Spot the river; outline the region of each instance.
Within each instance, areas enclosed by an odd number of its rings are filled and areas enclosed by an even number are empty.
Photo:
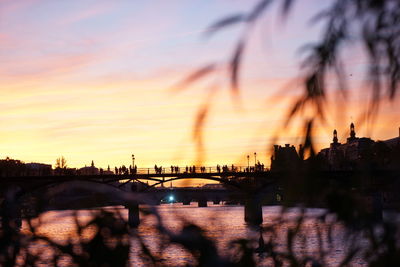
[[[235,257],[237,253],[230,244],[231,240],[244,239],[250,240],[253,247],[257,247],[259,243],[259,230],[249,228],[244,221],[244,211],[243,206],[236,206],[214,205],[210,201],[207,207],[199,208],[195,202],[188,206],[177,203],[157,206],[157,210],[162,219],[164,226],[177,234],[185,223],[193,223],[201,227],[205,232],[207,237],[215,241],[220,255],[227,258]],[[334,222],[334,216],[325,223],[315,219],[325,211],[321,209],[307,209],[305,215],[308,219],[303,222],[301,236],[295,243],[294,249],[299,257],[310,256],[317,257],[322,250],[326,253],[325,259],[327,266],[338,266],[342,260],[350,245],[345,242],[346,232],[343,226],[338,223],[331,224],[329,220]],[[171,245],[161,251],[159,249],[160,239],[154,227],[156,221],[154,216],[142,216],[142,220],[138,230],[146,245],[163,259],[164,264],[174,266],[183,266],[194,262],[193,258],[181,247],[177,245]],[[72,237],[75,229],[75,211],[49,211],[41,215],[39,233],[47,236],[58,243],[65,243]],[[294,224],[294,220],[299,217],[300,209],[288,209],[283,217],[290,222],[275,224],[276,236],[275,243],[279,250],[285,251],[287,242],[287,232]],[[270,226],[275,220],[280,217],[282,208],[278,206],[265,206],[263,210],[264,227]],[[139,255],[140,251],[137,240],[131,240],[130,266],[146,266]],[[82,210],[77,213],[78,220],[82,223],[89,221],[95,211],[91,210]],[[254,254],[255,259],[260,266],[269,266],[271,262],[262,255]],[[128,211],[122,207],[110,207],[109,210],[116,210],[121,213],[123,217],[128,218]],[[365,266],[361,258],[357,256],[352,262],[354,266]],[[34,245],[46,253],[51,253],[46,245]],[[71,261],[67,258],[59,260],[61,265],[68,266]],[[29,232],[27,222],[23,221],[21,232]],[[330,223],[333,238],[329,243],[328,232]],[[266,243],[270,236],[264,232],[264,239]],[[321,244],[318,235],[318,228],[321,232]],[[91,235],[84,232],[83,235]]]

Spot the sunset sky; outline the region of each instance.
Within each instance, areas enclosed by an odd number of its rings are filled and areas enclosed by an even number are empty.
[[[280,134],[279,144],[299,144],[299,122],[295,121],[291,129],[279,130],[290,102],[302,92],[299,83],[293,83],[290,90],[281,89],[298,76],[301,57],[300,47],[318,38],[321,26],[309,24],[310,17],[323,7],[318,0],[298,1],[285,24],[279,16],[277,6],[273,6],[254,29],[249,38],[241,73],[240,107],[230,93],[227,71],[223,68],[215,75],[179,91],[173,86],[197,68],[214,61],[229,62],[236,42],[244,31],[240,24],[205,38],[205,30],[209,25],[227,15],[248,11],[257,0],[143,0],[127,1],[76,0],[72,1],[36,0],[1,0],[0,6],[0,104],[2,113],[0,121],[0,158],[10,157],[28,162],[41,162],[55,165],[56,157],[65,156],[70,167],[81,167],[94,161],[97,167],[117,166],[131,164],[131,154],[135,154],[137,167],[150,167],[156,164],[165,166],[190,164],[196,162],[196,146],[191,137],[197,112],[204,103],[210,103],[210,113],[204,129],[204,164],[246,164],[246,155],[257,152],[259,160],[269,165],[268,149],[275,134]],[[366,94],[363,86],[366,61],[356,44],[344,57],[351,77],[352,92],[347,103],[334,102],[325,127],[317,129],[316,142],[321,147],[330,145],[332,128],[338,128],[340,139],[346,138],[348,124],[357,118],[365,107]],[[389,139],[398,135],[400,105],[394,103],[383,106],[376,125],[357,129],[357,134],[375,139]],[[216,91],[209,97],[211,85],[216,85]]]

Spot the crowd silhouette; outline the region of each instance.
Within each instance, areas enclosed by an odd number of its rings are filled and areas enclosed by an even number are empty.
[[[116,171],[114,173],[117,175],[132,175],[137,174],[137,168],[136,164],[135,166],[129,165],[131,166],[127,167],[124,165],[123,165],[119,167],[116,166],[114,170]]]
[[[168,173],[168,169],[170,171],[169,174],[180,174],[203,173],[218,173],[241,172],[258,172],[269,171],[263,164],[258,161],[254,166],[235,166],[234,164],[230,165],[222,165],[218,164],[214,167],[198,166],[194,165],[190,166],[186,165],[182,172],[180,167],[176,165],[171,165],[169,169],[155,164],[152,172],[151,168],[141,168],[139,171],[136,165],[133,168],[130,164],[129,168],[124,165],[114,168],[114,174],[119,175],[132,175],[140,173],[155,174],[161,174]],[[108,167],[107,171],[103,171],[101,168],[100,174],[113,174]]]
[[[171,165],[171,173],[176,173],[176,174],[180,173],[180,167]]]

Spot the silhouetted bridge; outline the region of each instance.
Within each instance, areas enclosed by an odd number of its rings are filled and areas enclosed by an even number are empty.
[[[242,188],[244,180],[251,180],[250,184],[255,183],[254,181],[263,181],[264,187],[257,192],[257,196],[253,193],[252,198],[256,197],[260,199],[267,194],[272,192],[275,184],[274,180],[268,171],[228,171],[179,173],[173,172],[167,173],[163,172],[151,173],[149,170],[147,174],[142,172],[132,174],[118,175],[114,174],[92,175],[64,175],[40,176],[0,177],[0,183],[2,191],[2,195],[5,195],[7,188],[14,188],[16,193],[17,198],[28,195],[39,195],[44,198],[51,194],[53,198],[58,198],[67,201],[75,197],[76,203],[82,203],[83,201],[76,197],[78,195],[89,196],[86,189],[86,193],[81,191],[78,186],[73,190],[68,189],[68,184],[92,184],[91,188],[94,192],[98,191],[100,187],[106,185],[122,191],[135,195],[138,203],[157,205],[171,193],[171,189],[163,187],[163,185],[173,181],[188,179],[203,179],[214,181],[224,185],[224,187],[218,188],[174,188],[174,197],[185,205],[195,200],[201,208],[207,206],[207,201],[218,202],[231,200],[243,203],[246,208],[246,196],[247,192]],[[130,220],[132,225],[137,225],[139,212],[137,204],[128,204],[124,203],[119,200],[114,200],[114,195],[107,200],[97,195],[98,206],[117,205],[126,205],[130,213]],[[259,223],[262,221],[262,215],[260,209],[257,214]],[[246,221],[254,221],[246,210]],[[66,197],[60,197],[64,192],[68,192]],[[63,201],[56,201],[62,204]]]
[[[86,184],[86,189],[96,191],[98,188],[92,184],[100,186],[110,186],[122,192],[137,196],[134,204],[112,199],[99,201],[99,206],[114,205],[125,205],[129,210],[129,219],[132,226],[139,225],[139,203],[153,204],[157,205],[164,199],[173,192],[175,199],[184,204],[188,204],[192,201],[196,201],[200,207],[207,206],[207,201],[217,202],[231,200],[236,200],[244,205],[245,221],[251,223],[258,224],[262,222],[262,208],[263,200],[267,197],[272,203],[277,192],[279,179],[288,174],[283,172],[257,171],[246,169],[242,171],[181,172],[163,172],[151,173],[149,168],[148,173],[139,172],[132,174],[117,175],[113,174],[93,175],[64,175],[40,176],[0,177],[1,194],[3,200],[8,189],[13,187],[17,198],[36,192],[40,194],[46,190],[52,192],[54,197],[60,190],[60,185],[67,189],[69,184]],[[221,183],[225,186],[221,188],[176,188],[172,190],[161,185],[183,179],[206,179]],[[323,179],[345,182],[348,178],[364,174],[350,171],[333,171],[328,172],[319,172],[318,175]],[[376,175],[390,179],[399,179],[398,172],[381,172]],[[70,198],[83,193],[82,191],[70,191]]]
[[[237,171],[227,171],[225,172],[193,172],[189,173],[185,172],[181,173],[168,172],[154,173],[140,172],[133,174],[126,174],[118,175],[114,174],[78,175],[59,175],[37,176],[0,177],[0,184],[4,189],[8,185],[16,185],[25,188],[29,191],[40,187],[72,181],[84,181],[96,183],[115,185],[115,182],[127,183],[128,182],[136,181],[140,183],[150,182],[150,188],[174,181],[188,179],[196,179],[209,180],[222,183],[230,186],[237,187],[239,186],[238,179],[243,178],[253,178],[274,179],[278,176],[268,171],[243,172]]]

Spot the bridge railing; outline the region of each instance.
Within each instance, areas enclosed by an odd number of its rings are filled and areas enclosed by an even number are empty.
[[[126,170],[130,174],[136,173],[137,174],[149,174],[147,175],[156,174],[190,174],[213,173],[217,174],[224,173],[229,173],[233,172],[237,173],[254,172],[262,172],[269,171],[268,167],[256,166],[236,166],[221,166],[220,167],[214,166],[187,166],[183,167],[179,166],[169,166],[171,167],[156,166],[152,168],[138,168],[131,173],[132,170]],[[121,175],[126,173],[122,172]]]
[[[239,173],[262,172],[270,171],[269,169],[261,165],[253,166],[237,166],[233,165],[229,166],[183,166],[172,166],[166,167],[160,166],[156,166],[152,168],[134,168],[130,167],[126,168],[121,167],[121,168],[116,167],[113,169],[103,170],[105,169],[98,169],[94,167],[91,169],[83,171],[75,169],[50,170],[45,174],[34,174],[27,172],[11,173],[13,174],[4,173],[0,173],[0,177],[16,177],[39,176],[76,176],[97,175],[101,176],[114,175],[132,175],[136,174],[149,175],[160,175],[165,174],[169,176],[176,174],[202,174],[200,173],[208,174]]]

